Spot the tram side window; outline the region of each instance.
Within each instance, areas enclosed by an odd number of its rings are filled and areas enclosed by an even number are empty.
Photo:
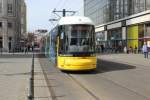
[[[59,47],[59,53],[63,53],[64,49],[63,43],[63,39],[60,38]]]
[[[77,45],[77,38],[71,38],[70,46],[71,45]]]
[[[59,38],[60,36],[59,41],[59,53],[62,54],[64,53],[65,49],[65,42],[64,44],[65,40],[65,36],[66,38],[65,34],[65,30],[64,32],[65,28],[64,26],[60,26],[59,29],[60,29],[59,32],[60,33]]]
[[[77,37],[77,30],[71,30],[71,37]]]
[[[82,38],[79,40],[81,40],[80,44],[81,43],[80,45],[82,46],[85,45],[89,45],[89,38]]]

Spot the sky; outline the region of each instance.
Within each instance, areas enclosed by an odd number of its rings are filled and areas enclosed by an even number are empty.
[[[51,12],[55,9],[54,8],[57,10],[60,10],[64,9],[68,10],[79,11],[75,14],[78,15],[83,15],[83,0],[25,0],[27,8],[27,31],[29,32],[33,32],[38,29],[46,29],[50,31],[55,25],[56,23],[57,22],[53,23],[55,22],[50,22],[49,19],[55,18],[59,18],[54,14]],[[62,13],[59,13],[59,15],[62,15]]]

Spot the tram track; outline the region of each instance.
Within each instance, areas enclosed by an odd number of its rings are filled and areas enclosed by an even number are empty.
[[[52,100],[57,100],[57,97],[55,93],[53,88],[51,87],[51,83],[49,81],[46,73],[43,69],[42,67],[42,69],[43,73],[47,84],[48,84],[48,88],[51,95]]]
[[[108,78],[104,75],[101,75],[101,77],[105,79],[107,81],[108,81],[113,84],[124,89],[129,91],[135,94],[144,98],[146,99],[144,100],[150,100],[147,96],[145,96],[140,93],[139,93],[136,91],[123,85],[116,82],[115,81]],[[97,77],[99,77],[98,75]]]
[[[77,78],[75,74],[75,77],[73,72],[73,75],[71,72],[67,72],[63,73],[59,70],[56,69],[58,68],[53,67],[55,68],[52,70],[50,71],[49,69],[49,71],[45,69],[48,69],[45,64],[41,64],[44,65],[40,67],[42,67],[42,71],[43,71],[46,82],[47,83],[49,87],[48,88],[52,98],[52,100],[59,100],[60,96],[59,98],[58,94],[55,94],[59,91],[55,91],[55,88],[51,87],[52,85],[51,86],[51,81],[47,78],[49,78],[48,76],[48,72],[49,74],[51,73],[52,75],[51,71],[53,72],[53,70],[57,71],[54,73],[59,73],[57,74],[61,73],[61,75],[63,75],[67,78],[68,82],[69,80],[73,82],[73,84],[75,84],[82,90],[86,92],[84,93],[88,94],[86,95],[91,97],[91,99],[89,100],[101,100],[99,96],[98,96],[92,91],[88,88],[88,84],[85,85],[84,82],[83,83],[81,79],[83,78],[79,79],[78,80],[78,76]],[[107,81],[106,83],[108,83],[108,82],[113,84],[116,88],[118,86],[119,88],[117,89],[122,89],[123,91],[123,89],[130,92],[131,93],[136,95],[142,98],[144,98],[144,100],[149,100],[149,98],[147,96],[143,95],[142,94],[138,92],[123,85],[118,84],[117,82],[112,80],[107,77],[104,76],[106,75],[101,75],[101,77],[100,79],[104,80],[103,79]],[[99,77],[100,77],[100,76],[96,74],[96,75],[93,76]],[[86,81],[88,79],[87,77]],[[89,84],[90,86],[92,85],[90,84]],[[80,100],[80,98],[77,99]],[[68,99],[63,99],[66,100]],[[69,98],[68,100],[70,100]]]
[[[102,80],[103,83],[102,83],[100,87],[99,88],[98,86],[99,81],[97,81],[98,83],[94,83],[95,85],[96,86],[92,88],[95,92],[96,87],[98,87],[97,89],[104,89],[108,82],[109,85],[113,84],[112,85],[113,87],[109,90],[111,91],[115,90],[116,92],[115,86],[117,88],[117,91],[121,89],[122,90],[126,90],[122,92],[122,97],[124,97],[124,93],[125,94],[127,93],[130,97],[128,98],[132,97],[132,94],[141,98],[144,100],[149,100],[149,97],[145,95],[142,94],[142,92],[138,92],[138,89],[132,88],[132,84],[131,83],[131,88],[127,87],[125,83],[125,85],[118,83],[118,81],[112,80],[111,77],[107,76],[107,73],[105,76],[105,72],[121,70],[135,69],[137,67],[130,65],[132,64],[122,64],[120,65],[121,61],[118,65],[118,63],[113,63],[116,64],[117,64],[118,67],[114,66],[112,66],[110,70],[109,68],[111,67],[106,68],[104,68],[108,64],[109,65],[112,65],[112,61],[110,61],[110,64],[106,63],[102,63],[105,64],[107,64],[102,68],[102,70],[100,66],[96,71],[98,71],[97,74],[92,75],[92,77],[88,77],[85,75],[81,75],[81,79],[80,76],[80,74],[83,74],[79,72],[79,75],[77,72],[77,76],[73,73],[72,72],[68,72],[62,73],[61,71],[54,67],[54,69],[48,71],[50,64],[49,66],[49,61],[48,63],[43,60],[44,61],[39,61],[44,64],[41,64],[42,70],[43,71],[46,82],[47,83],[49,87],[48,88],[52,98],[52,100],[59,100],[60,96],[57,96],[61,94],[57,94],[58,92],[58,87],[55,91],[55,87],[52,87],[52,85],[53,81],[50,81],[49,78],[49,74],[55,74],[51,72],[56,72],[54,73],[59,74],[63,75],[63,77],[67,79],[64,79],[70,81],[69,84],[77,84],[74,86],[80,87],[78,88],[85,92],[87,96],[91,97],[91,99],[89,100],[100,100],[105,97],[101,96],[100,98],[100,95],[92,91],[88,86],[90,86],[90,88],[93,84],[92,82],[88,84],[83,84],[87,82],[84,81],[84,79],[90,81],[90,80],[94,80],[93,78]],[[68,98],[68,94],[64,94],[69,92],[64,91],[63,95],[64,95]],[[69,98],[72,97],[73,95],[73,98],[78,95],[74,94],[71,96],[69,94]],[[117,96],[118,95],[112,92],[110,93],[112,93]],[[80,98],[79,96],[77,100],[80,100]],[[73,86],[71,85],[69,86],[64,86],[67,87]],[[99,75],[98,73],[103,73]],[[87,77],[82,77],[82,76],[86,76]],[[63,99],[63,97],[60,99],[64,100]],[[105,82],[106,84],[106,85],[104,84]],[[102,87],[103,85],[104,87],[104,88]],[[104,91],[107,92],[107,91],[108,90]],[[76,93],[74,92],[73,92],[71,93]],[[65,100],[66,100],[68,99],[64,99]],[[51,66],[53,66],[52,64]],[[91,74],[90,72],[89,74]],[[57,82],[59,82],[58,80]],[[74,89],[73,87],[72,89]],[[65,90],[67,90],[66,88]],[[103,91],[102,93],[104,93]],[[81,100],[83,100],[82,98]],[[59,76],[60,78],[60,75]],[[71,100],[69,99],[68,100]]]
[[[66,73],[64,73],[68,78],[68,79],[72,81],[82,89],[90,95],[93,99],[91,100],[100,100],[97,96],[86,87],[79,81],[70,74]],[[49,87],[48,88],[52,98],[52,100],[59,100],[57,98],[57,94],[55,94],[55,90],[51,87],[51,84],[49,80],[48,79],[47,74],[43,68],[42,66],[42,69],[46,82],[47,83]],[[59,72],[61,72],[60,70]]]
[[[67,76],[79,86],[91,96],[95,99],[93,100],[100,100],[97,96],[86,87],[79,81],[70,74],[67,74]]]
[[[79,81],[70,74],[66,73],[65,73],[69,80],[73,81],[73,82],[86,92],[94,99],[91,100],[100,100],[99,97],[98,97],[86,87]],[[57,94],[55,94],[55,90],[51,87],[51,84],[49,80],[48,79],[47,74],[42,68],[43,72],[46,82],[49,86],[48,88],[52,98],[52,100],[59,100],[57,98]]]
[[[46,65],[47,61],[45,63],[44,60],[45,59],[41,58],[39,59],[41,66],[45,79],[48,86],[49,91],[51,95],[52,100],[58,100],[57,95],[55,92],[56,92],[54,88],[50,86],[53,86],[51,85],[51,81],[49,79],[47,74],[52,72],[47,72],[49,71],[44,69],[48,69],[48,66]],[[78,86],[90,96],[94,99],[91,100],[100,100],[95,94],[86,87],[79,81],[70,74],[71,73],[64,72],[63,74],[68,78],[68,80],[72,81],[72,82]],[[56,69],[55,71],[58,73],[62,73],[60,70]]]
[[[43,58],[42,57],[44,56],[40,55],[37,55],[42,58],[39,58],[40,66],[41,64],[42,71],[44,75],[44,77],[48,86],[48,89],[50,93],[51,97],[52,100],[57,100],[57,98],[53,88],[51,87],[51,83],[49,81],[47,74],[47,72],[46,72],[44,67],[48,67],[45,65],[47,62],[45,63]]]

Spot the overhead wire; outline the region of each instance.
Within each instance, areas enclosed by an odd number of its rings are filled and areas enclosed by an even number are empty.
[[[66,0],[58,0],[56,4],[57,5],[55,5],[53,10],[55,9],[59,9],[57,8],[63,6],[64,5]],[[59,19],[58,16],[56,16],[53,12],[52,10],[50,17],[54,19]],[[55,27],[57,23],[57,22],[50,21],[52,25],[52,27]],[[61,1],[62,3],[60,3]],[[63,3],[63,5],[61,4]]]
[[[68,1],[65,6],[65,7],[68,11],[70,9],[67,9],[68,5],[71,6],[69,4],[71,3],[69,2],[73,0],[68,0]]]
[[[65,9],[65,6],[67,2],[67,0],[63,0],[65,1],[61,3],[63,4],[60,6],[60,9]]]
[[[71,1],[73,0],[69,0],[67,3],[69,4],[65,7],[69,10],[73,10],[71,9],[77,6],[73,4],[74,5],[70,5],[70,1]],[[79,14],[80,13],[80,9],[81,11],[83,7],[83,3],[81,6],[79,5],[80,8],[79,9],[77,8],[78,9],[74,11],[76,11],[75,15]]]
[[[74,6],[77,6],[72,4],[71,2],[72,0],[58,0],[55,6],[55,8],[54,9],[58,9],[59,10],[59,9],[62,10],[62,9],[71,10],[71,8],[73,8]],[[54,18],[54,19],[59,19],[58,16],[56,16],[54,13],[51,13],[50,17],[51,16],[51,18]],[[54,27],[57,24],[57,22],[51,22]],[[77,11],[78,15],[81,9],[82,9],[82,7],[79,8],[78,10],[76,10]],[[73,13],[72,15],[74,15]],[[58,8],[60,8],[58,9]],[[60,2],[61,2],[61,3]],[[71,5],[70,4],[71,4]],[[69,7],[70,6],[70,7]],[[55,24],[54,24],[55,23]]]
[[[80,15],[84,15],[84,6],[81,6],[77,11],[76,15],[79,14]]]
[[[63,0],[58,0],[58,2],[56,4],[54,9],[58,7],[61,3],[59,3]]]
[[[73,7],[77,6],[71,3],[72,0],[58,0],[56,4],[54,9],[60,10],[64,9],[69,10],[73,10],[70,8],[75,8]],[[58,19],[58,15],[57,17],[54,13],[51,13],[50,16],[51,18]],[[75,14],[79,14],[80,16],[80,12],[83,8],[83,4],[79,9],[75,10],[78,12]],[[55,27],[57,24],[57,22],[54,22],[50,21],[51,23],[51,28]],[[71,4],[71,5],[70,6],[70,4]]]

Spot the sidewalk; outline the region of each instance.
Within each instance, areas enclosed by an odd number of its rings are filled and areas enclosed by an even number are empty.
[[[29,57],[21,57],[20,55],[19,59],[16,55],[16,57],[13,57],[13,55],[9,55],[6,57],[0,56],[0,91],[1,89],[0,94],[0,100],[27,100],[27,98],[29,82],[30,69],[31,63],[31,56]]]
[[[9,53],[1,55],[0,56],[0,93],[0,100],[28,100],[29,90],[29,80],[31,73],[30,75],[32,60],[32,54],[24,54],[18,53],[14,55],[13,55]],[[35,72],[34,81],[34,100],[51,100],[51,96],[49,90],[44,76],[39,62],[39,58],[35,57],[35,69],[34,74]]]
[[[35,58],[35,66],[34,75],[35,73],[34,80],[34,89],[35,93],[34,96],[34,100],[52,100],[51,97],[51,93],[50,95],[49,89],[44,76],[42,69],[39,62],[39,58]]]

